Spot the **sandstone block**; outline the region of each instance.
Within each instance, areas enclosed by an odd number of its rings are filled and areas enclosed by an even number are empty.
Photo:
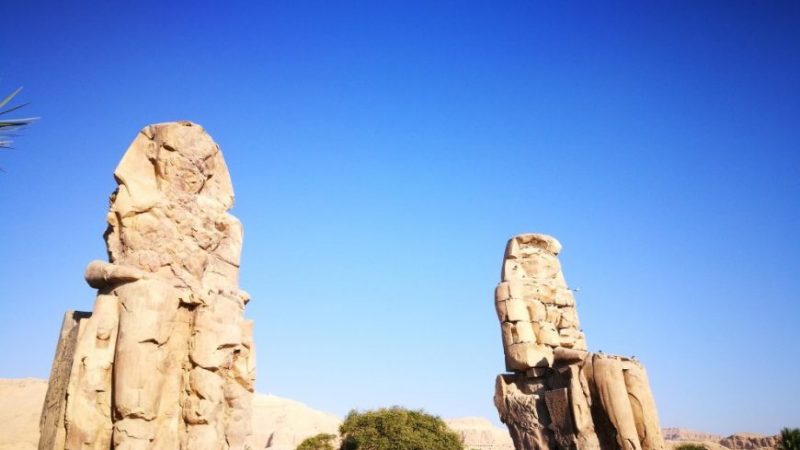
[[[509,287],[509,283],[505,282],[500,282],[497,286],[495,290],[495,298],[496,302],[502,302],[509,299],[510,297]]]
[[[507,308],[506,304],[506,300],[503,300],[495,302],[495,307],[498,319],[502,323],[508,321]]]
[[[528,311],[528,306],[524,300],[511,299],[505,302],[506,314],[506,320],[514,322],[519,321],[530,321],[530,317]]]
[[[532,343],[536,342],[536,336],[533,329],[533,324],[529,322],[517,322],[514,326],[516,336],[515,343]]]
[[[527,302],[528,308],[528,312],[531,322],[539,322],[547,320],[547,310],[544,304],[543,304],[537,300],[531,300]]]
[[[537,322],[533,325],[536,332],[537,340],[540,343],[552,347],[557,347],[560,342],[560,338],[558,332],[555,327],[551,322],[544,321],[542,322]]]
[[[522,343],[510,345],[507,349],[507,364],[510,366],[508,370],[526,370],[533,367],[544,367],[552,365],[553,357],[552,351],[549,347],[530,342],[532,343]]]

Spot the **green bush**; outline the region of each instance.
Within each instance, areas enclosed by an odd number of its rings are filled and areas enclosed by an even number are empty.
[[[457,434],[448,429],[443,420],[438,417],[428,414],[421,410],[417,411],[396,407],[363,412],[351,411],[347,416],[339,429],[342,439],[341,450],[464,450],[460,439]]]
[[[708,450],[705,446],[697,444],[688,443],[686,444],[682,444],[674,448],[676,449],[673,450]]]
[[[298,446],[296,450],[336,450],[333,444],[333,440],[337,437],[333,434],[321,433],[306,439]]]
[[[777,447],[778,450],[800,450],[800,428],[785,428],[781,430],[779,441]]]

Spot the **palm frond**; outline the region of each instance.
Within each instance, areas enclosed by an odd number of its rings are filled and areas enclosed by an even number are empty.
[[[796,428],[782,428],[777,448],[780,450],[800,450],[800,429]]]
[[[11,147],[12,141],[11,137],[16,137],[13,133],[28,125],[37,119],[33,117],[26,117],[28,118],[0,119],[0,149]],[[19,87],[3,99],[0,103],[0,116],[16,111],[28,104],[26,103],[14,106],[6,107],[21,91],[23,87]]]
[[[19,87],[5,98],[4,100],[0,101],[0,108],[2,108],[12,100],[22,89],[22,87]]]

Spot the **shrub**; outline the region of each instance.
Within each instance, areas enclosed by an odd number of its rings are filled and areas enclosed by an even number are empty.
[[[340,434],[342,438],[341,450],[463,450],[459,436],[447,428],[443,420],[438,417],[428,414],[421,410],[416,411],[398,407],[393,407],[363,412],[359,412],[354,410],[349,413],[340,427]]]
[[[300,443],[296,450],[336,450],[333,444],[333,440],[337,437],[333,434],[321,433],[306,439]]]
[[[781,431],[777,447],[778,450],[800,450],[800,428],[785,428],[781,430]]]
[[[689,443],[685,444],[683,444],[676,446],[674,450],[708,450],[705,446],[697,444]]]

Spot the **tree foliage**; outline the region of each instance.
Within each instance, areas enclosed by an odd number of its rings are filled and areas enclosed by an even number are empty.
[[[334,434],[321,433],[308,438],[301,442],[301,443],[296,450],[336,450],[333,444],[336,437]]]
[[[18,95],[22,88],[20,87],[0,101],[0,148],[10,148],[12,141],[15,132],[32,122],[35,118],[20,118],[14,119],[4,117],[8,114],[18,110],[27,104],[22,104],[14,106],[9,106],[10,102]]]
[[[777,447],[778,450],[800,450],[800,428],[785,428],[781,430],[779,441]]]
[[[347,415],[339,430],[342,438],[341,450],[463,450],[460,437],[449,429],[441,418],[428,414],[421,410],[416,411],[398,407],[393,407],[364,412],[352,411]]]

